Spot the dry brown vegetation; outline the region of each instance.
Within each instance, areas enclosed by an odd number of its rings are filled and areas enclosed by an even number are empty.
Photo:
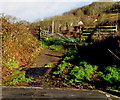
[[[3,84],[7,84],[9,81],[13,72],[22,67],[24,67],[31,63],[32,60],[38,52],[42,49],[41,45],[35,37],[34,37],[29,29],[29,23],[24,21],[20,21],[15,18],[15,17],[8,16],[4,16],[1,18],[2,26],[2,62],[3,60],[2,68]]]

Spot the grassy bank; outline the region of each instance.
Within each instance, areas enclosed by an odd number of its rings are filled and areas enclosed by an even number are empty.
[[[26,79],[25,76],[25,72],[21,70],[23,69],[29,65],[35,57],[35,56],[42,48],[42,46],[38,41],[32,34],[29,28],[29,22],[22,21],[18,21],[18,20],[11,16],[3,16],[1,17],[2,27],[2,84],[5,85],[14,85],[18,83],[19,82],[28,82],[29,79]]]

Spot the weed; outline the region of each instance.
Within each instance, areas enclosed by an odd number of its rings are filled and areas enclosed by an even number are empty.
[[[113,66],[108,66],[105,68],[104,69],[104,74],[102,76],[104,80],[112,84],[116,82],[120,82],[120,68],[119,68],[115,65],[111,65]]]
[[[10,69],[14,69],[19,67],[19,62],[12,59],[11,59],[6,60],[8,61],[4,60],[6,62],[4,63],[5,65],[6,66]]]
[[[57,69],[58,70],[52,73],[56,75],[61,74],[66,71],[65,69],[73,66],[69,63],[64,61],[62,61],[61,64],[58,65]]]
[[[49,63],[44,66],[45,67],[53,67],[53,63]]]
[[[63,48],[63,46],[61,45],[52,45],[48,47],[52,50],[59,50]]]
[[[12,77],[10,82],[8,82],[8,85],[14,85],[20,82],[27,82],[25,83],[33,82],[33,78],[32,77],[26,78],[25,75],[25,71],[21,71],[21,68],[12,73]]]
[[[70,76],[68,76],[70,80],[69,82],[71,83],[72,82],[76,83],[77,82],[87,81],[91,81],[91,80],[96,73],[95,70],[97,70],[98,66],[94,65],[91,65],[86,62],[81,62],[79,66],[75,66],[70,72],[68,75]]]
[[[50,46],[51,45],[63,45],[64,43],[64,41],[54,38],[49,38],[49,39],[44,41],[46,45]]]
[[[78,51],[73,49],[71,51],[71,47],[70,49],[69,47],[70,50],[67,51],[70,51],[65,53],[66,56],[70,56],[74,54],[78,53]]]
[[[39,40],[39,43],[42,44],[42,48],[47,48],[49,46],[46,45],[44,40]]]
[[[119,90],[120,88],[119,84],[120,82],[120,68],[118,66],[114,65],[110,66],[108,66],[104,67],[103,74],[101,75],[102,79],[103,83],[104,82],[106,90]]]

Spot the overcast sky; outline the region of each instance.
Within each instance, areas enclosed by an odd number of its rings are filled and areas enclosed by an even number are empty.
[[[8,0],[0,0],[0,13],[4,13],[10,15],[26,20],[32,22],[38,19],[43,19],[47,17],[55,16],[56,15],[60,15],[67,11],[71,11],[69,10],[80,7],[85,5],[88,4],[92,3],[92,2],[96,0],[9,0],[9,3]]]

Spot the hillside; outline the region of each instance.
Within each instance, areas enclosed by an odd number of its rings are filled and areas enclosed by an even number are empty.
[[[119,19],[118,14],[120,12],[119,10],[120,6],[119,4],[120,2],[93,2],[92,4],[88,5],[78,8],[72,10],[68,12],[66,12],[62,15],[60,16],[56,16],[49,18],[47,18],[42,21],[37,21],[33,23],[35,25],[33,26],[38,26],[38,25],[42,27],[43,29],[48,30],[51,32],[52,28],[51,30],[52,25],[51,25],[52,23],[53,18],[54,20],[55,28],[55,32],[60,32],[60,27],[69,26],[74,26],[78,25],[78,22],[81,21],[82,21],[85,26],[87,25],[88,26],[93,25],[91,26],[97,25],[109,23],[112,24],[119,23]],[[96,20],[97,18],[97,22]],[[64,28],[63,30],[65,30]]]
[[[92,4],[84,6],[84,7],[79,8],[72,10],[69,12],[67,12],[63,14],[64,16],[69,15],[69,16],[72,15],[76,17],[80,17],[81,19],[81,21],[82,19],[84,23],[87,24],[86,22],[87,22],[89,23],[88,25],[92,23],[90,22],[89,21],[91,17],[91,19],[92,21],[96,19],[98,19],[98,23],[97,24],[105,23],[107,21],[111,21],[109,22],[113,21],[111,22],[117,21],[119,17],[118,17],[117,13],[120,13],[119,8],[120,10],[120,6],[119,4],[120,2],[93,2]],[[85,20],[86,20],[88,21],[85,22]],[[89,18],[87,18],[88,16]],[[103,21],[100,21],[101,20]]]
[[[63,15],[69,14],[73,14],[75,16],[80,16],[78,17],[82,16],[80,14],[81,12],[86,15],[91,16],[97,16],[102,13],[111,13],[115,12],[116,8],[117,10],[119,6],[118,3],[117,1],[117,3],[113,2],[93,2],[92,4],[88,5],[78,8],[75,9],[70,11],[70,12],[63,13],[65,14]]]

